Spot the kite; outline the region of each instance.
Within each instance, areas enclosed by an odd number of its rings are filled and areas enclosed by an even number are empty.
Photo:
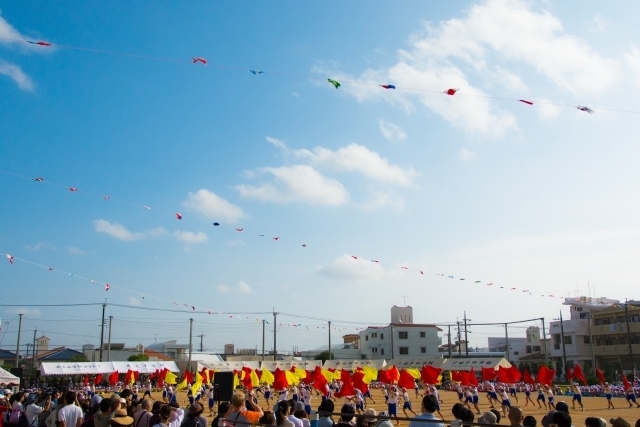
[[[208,314],[211,315],[211,311],[207,311]]]
[[[514,287],[509,290],[516,290],[516,288]]]
[[[493,282],[489,283],[488,282],[487,286],[492,286],[493,284]]]
[[[461,278],[458,280],[464,281],[465,279],[466,278]]]
[[[301,246],[306,248],[308,246],[305,244],[301,244],[303,245]]]
[[[179,212],[175,214],[176,218],[179,220],[183,219],[182,218],[182,216]]]
[[[201,62],[205,67],[207,63],[207,60],[203,58],[192,58],[192,63],[196,64],[194,63]]]
[[[438,275],[442,277],[445,275],[443,274],[437,273],[439,274],[435,274]]]
[[[38,42],[32,41],[27,41],[27,43],[34,44],[42,46],[51,46],[51,44],[43,41],[36,41]]]
[[[421,272],[419,273],[423,275],[425,273],[423,271],[419,271]]]
[[[78,190],[78,189],[74,187],[70,187],[69,190],[72,192],[77,192]]]
[[[151,210],[151,207],[144,205],[143,208],[147,208],[145,209]]]
[[[92,284],[95,284],[95,281],[91,279],[89,279]]]
[[[443,92],[444,93],[451,96],[455,95],[456,92],[460,90],[457,88],[451,88]]]
[[[191,306],[192,310],[195,311],[195,307],[193,306]]]
[[[37,178],[33,178],[33,181],[40,182],[44,181],[44,179],[40,177],[35,177]]]
[[[448,276],[448,278],[452,279],[455,277],[453,276]]]
[[[481,283],[481,281],[477,280],[479,281],[475,281],[474,283]]]
[[[533,105],[533,102],[522,99],[521,99],[518,101],[529,105]]]
[[[255,75],[263,74],[265,72],[261,70],[249,70],[249,72]]]
[[[371,262],[378,263],[380,262],[377,260],[371,260]]]
[[[276,241],[280,240],[279,239],[279,237],[273,237],[272,239]]]
[[[575,107],[578,108],[576,109],[589,113],[589,114],[593,114],[596,112],[588,107],[579,105]]]
[[[327,79],[327,81],[333,85],[334,85],[334,86],[337,90],[341,85],[338,81],[331,79]]]
[[[380,85],[382,88],[387,89],[396,89],[395,85]]]
[[[53,267],[49,267],[49,271],[53,271],[55,269]]]
[[[6,256],[10,264],[13,264],[14,257],[8,254],[6,254]]]
[[[106,195],[102,197],[105,198],[103,199],[107,200],[111,197]]]
[[[109,284],[105,284],[105,291],[109,291],[110,290],[110,286]]]
[[[264,237],[266,235],[262,234],[258,234],[258,236]]]
[[[354,255],[351,256],[352,258],[357,260],[358,259],[357,256],[352,256]]]
[[[243,231],[243,228],[235,228],[236,231],[241,232]]]
[[[408,267],[402,266],[400,267],[403,269],[408,270]]]
[[[218,226],[221,225],[217,222],[214,222],[213,224],[214,226]]]

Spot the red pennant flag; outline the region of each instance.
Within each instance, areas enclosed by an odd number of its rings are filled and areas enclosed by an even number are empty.
[[[102,374],[99,374],[94,377],[93,382],[96,386],[97,385],[101,383],[103,378]]]
[[[327,383],[326,379],[322,373],[320,367],[316,367],[312,375],[314,380],[313,387],[321,393],[326,397],[328,395],[327,388]]]
[[[443,369],[438,368],[428,365],[424,365],[421,371],[421,381],[425,384],[437,384],[439,377]]]
[[[581,381],[583,385],[586,385],[586,379],[581,368],[577,363],[574,368],[573,377],[576,381]]]
[[[84,376],[83,379],[83,385],[86,386],[89,384],[89,380],[88,376]]]
[[[389,374],[388,370],[383,369],[379,371],[378,380],[380,382],[384,384],[392,384],[393,382],[389,375]]]
[[[626,390],[630,388],[631,386],[631,385],[627,379],[625,375],[623,373],[622,378],[625,390],[625,394],[626,394]]]
[[[512,372],[510,368],[505,368],[501,366],[499,368],[497,377],[499,382],[506,383],[510,383],[514,382],[512,378]]]
[[[487,381],[491,381],[495,379],[497,375],[495,369],[491,368],[487,368],[483,367],[482,370],[482,376],[483,380]]]
[[[273,388],[276,390],[281,390],[287,388],[289,384],[288,383],[286,377],[285,372],[280,369],[281,368],[276,368],[274,372],[274,377]]]
[[[602,384],[606,381],[605,380],[604,373],[600,369],[596,368],[596,374],[598,379],[601,385]]]
[[[461,383],[464,379],[463,374],[459,371],[451,371],[451,379],[456,382]]]
[[[193,375],[190,371],[186,370],[184,374],[184,378],[186,379],[188,384],[194,383],[193,382]]]
[[[468,384],[471,385],[477,386],[479,385],[477,379],[474,368],[472,367],[470,371],[468,371],[467,378]]]
[[[353,374],[352,379],[353,385],[356,389],[360,390],[363,394],[367,392],[369,388],[367,384],[363,382],[365,374],[361,371],[357,371]]]
[[[354,388],[350,377],[348,372],[342,369],[341,374],[341,380],[343,384],[339,392],[335,394],[337,398],[338,397],[354,396],[356,393]]]
[[[573,370],[571,368],[567,367],[566,370],[566,377],[569,382],[571,382],[573,378]]]
[[[398,381],[398,385],[399,387],[403,387],[409,389],[413,388],[415,384],[415,379],[404,369],[403,368],[400,372],[400,377]]]
[[[556,371],[549,368],[545,366],[541,366],[538,372],[537,379],[538,383],[544,384],[550,386],[556,373]]]
[[[520,372],[515,365],[512,365],[510,369],[511,371],[511,375],[512,383],[519,382],[522,376]]]
[[[534,379],[526,369],[523,372],[523,377],[522,375],[523,381],[524,383],[531,384],[535,384],[535,380]]]

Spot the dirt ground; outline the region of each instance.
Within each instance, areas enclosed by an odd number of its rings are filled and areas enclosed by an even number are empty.
[[[613,402],[616,408],[615,410],[607,410],[607,403],[605,397],[583,397],[584,412],[581,412],[577,404],[575,410],[570,410],[573,426],[578,427],[584,426],[584,420],[588,417],[601,417],[608,421],[614,417],[622,417],[634,426],[636,421],[640,419],[640,409],[635,407],[629,408],[624,398],[614,398]],[[512,398],[511,402],[513,406],[520,406],[523,410],[525,415],[533,415],[537,420],[540,427],[543,416],[549,411],[543,409],[538,409],[537,404],[526,406],[524,393],[519,393],[519,404]],[[444,403],[441,406],[441,411],[445,419],[452,419],[451,408],[458,400],[456,392],[441,391],[440,396]],[[378,390],[372,390],[372,395],[376,402],[375,404],[368,399],[367,403],[368,407],[373,407],[376,411],[387,410],[382,392]],[[410,395],[414,411],[420,415],[421,397],[417,399],[412,389]],[[480,410],[484,412],[490,409],[485,394],[480,394]],[[181,391],[178,395],[178,401],[181,406],[188,406],[186,391]],[[571,396],[556,396],[556,402],[565,401],[571,409]],[[314,410],[319,406],[321,399],[314,394],[311,405]],[[264,410],[268,409],[263,397],[259,394],[259,404]],[[336,410],[337,412],[344,399],[336,399]],[[161,399],[161,392],[153,393],[154,398]],[[509,425],[508,420],[502,419],[500,424]],[[398,415],[403,416],[400,403],[398,409]],[[400,422],[400,426],[406,426],[408,422]],[[203,415],[208,416],[208,409]],[[205,408],[208,402],[203,401]],[[210,422],[213,417],[208,417]],[[532,394],[534,401],[536,396]]]

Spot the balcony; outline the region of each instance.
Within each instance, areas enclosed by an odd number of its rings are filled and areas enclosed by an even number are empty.
[[[613,356],[623,356],[629,354],[629,348],[628,344],[618,344],[616,345],[594,345],[594,354],[597,356],[606,356],[604,355]],[[640,344],[632,344],[632,350],[635,356],[636,355],[640,354]]]
[[[563,323],[564,335],[588,335],[588,319],[573,319],[571,320],[564,320]],[[550,334],[560,334],[561,332],[560,322],[555,321],[551,323],[549,330]]]
[[[615,333],[627,333],[627,326],[626,322],[623,323],[615,323],[603,325],[592,326],[592,333],[594,336],[599,335],[605,335]],[[640,333],[640,323],[636,322],[632,322],[629,324],[629,328],[632,333]]]

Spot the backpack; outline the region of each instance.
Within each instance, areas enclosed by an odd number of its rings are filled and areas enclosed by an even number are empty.
[[[17,409],[12,409],[10,414],[9,421],[10,424],[18,424],[21,413],[21,411]]]

